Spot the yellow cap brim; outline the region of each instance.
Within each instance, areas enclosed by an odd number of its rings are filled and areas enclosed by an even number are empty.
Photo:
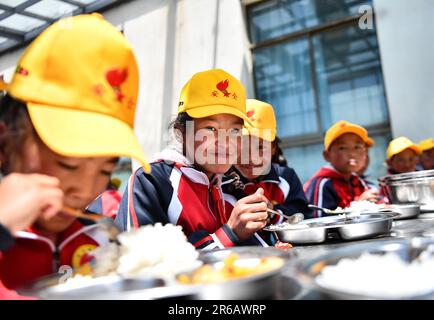
[[[434,148],[434,141],[430,139],[428,140],[423,141],[418,145],[422,151],[423,152],[430,150]]]
[[[139,162],[148,174],[151,169],[149,163],[145,158],[142,150],[133,131],[127,124],[120,120],[103,114],[65,108],[54,108],[50,106],[32,103],[27,103],[29,112],[33,125],[39,136],[46,145],[55,152],[61,155],[72,157],[106,157],[110,156],[117,157],[128,157],[133,158]]]
[[[350,125],[346,125],[336,132],[333,139],[327,144],[329,145],[325,145],[325,150],[329,150],[330,147],[334,141],[344,134],[348,133],[352,133],[355,134],[360,137],[363,141],[368,147],[372,147],[374,145],[374,141],[371,138],[367,137],[363,129],[355,126]]]
[[[221,114],[231,114],[240,118],[246,123],[251,126],[253,125],[249,118],[244,113],[237,109],[233,107],[225,105],[208,105],[204,106],[195,107],[187,110],[186,111],[188,115],[194,118],[202,118],[214,115]]]
[[[389,151],[387,155],[387,159],[389,160],[396,155],[408,149],[412,150],[417,154],[415,155],[420,155],[422,152],[421,148],[417,145],[405,145],[399,148],[398,148],[392,152]]]
[[[253,135],[267,141],[272,142],[274,141],[276,137],[276,133],[270,130],[265,132],[264,129],[263,129],[244,127],[242,131],[242,134],[245,135]]]

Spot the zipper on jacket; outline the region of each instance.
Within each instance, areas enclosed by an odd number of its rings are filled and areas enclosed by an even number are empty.
[[[212,191],[210,187],[208,190],[208,196],[207,203],[209,212],[210,211],[215,223],[216,231],[219,227],[218,228],[218,223],[215,215],[213,210],[211,210],[211,205],[210,207],[211,201],[210,201],[212,198],[211,193]],[[214,204],[213,202],[213,206],[214,208]]]
[[[53,271],[54,273],[58,273],[59,272],[60,264],[60,254],[59,249],[57,246],[55,250],[53,253]]]

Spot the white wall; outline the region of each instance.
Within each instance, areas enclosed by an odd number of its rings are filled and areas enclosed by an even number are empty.
[[[374,0],[374,10],[376,17],[377,31],[389,109],[393,136],[404,135],[417,142],[428,137],[434,137],[434,7],[434,0]]]

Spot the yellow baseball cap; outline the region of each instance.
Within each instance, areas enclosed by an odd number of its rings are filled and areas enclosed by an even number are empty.
[[[389,159],[407,149],[410,149],[414,151],[418,155],[422,153],[422,151],[420,147],[409,139],[401,136],[392,140],[389,144],[386,153],[387,153],[387,157],[388,161]]]
[[[251,121],[252,125],[246,124],[243,133],[246,134],[250,134],[271,142],[275,140],[276,136],[277,129],[275,116],[273,108],[270,104],[254,99],[247,99],[246,104],[247,115]]]
[[[84,14],[60,20],[41,33],[25,51],[20,60],[8,91],[11,96],[26,103],[33,124],[42,141],[54,151],[62,155],[74,157],[118,156],[132,157],[141,163],[146,171],[150,172],[150,167],[133,131],[133,127],[138,91],[138,67],[131,46],[119,31],[99,14]]]
[[[342,135],[346,133],[351,133],[355,134],[361,138],[368,148],[374,146],[374,142],[370,137],[369,139],[368,133],[366,129],[358,125],[351,123],[347,121],[341,120],[336,123],[330,127],[327,131],[325,136],[324,143],[325,150],[328,150],[333,142]]]
[[[434,140],[433,138],[429,138],[424,140],[419,143],[419,147],[420,147],[422,151],[427,151],[433,148],[434,148]]]
[[[246,114],[246,97],[244,87],[240,81],[225,71],[220,69],[213,69],[194,74],[192,78],[186,83],[181,91],[178,108],[178,113],[186,112],[190,116],[194,118],[200,118],[223,113],[235,115],[248,123],[251,123]]]

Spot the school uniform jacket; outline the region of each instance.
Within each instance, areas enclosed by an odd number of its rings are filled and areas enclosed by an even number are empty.
[[[0,264],[0,280],[8,289],[18,289],[39,278],[48,275],[59,272],[60,266],[69,266],[76,268],[89,261],[92,257],[87,253],[97,247],[108,243],[108,239],[105,232],[99,228],[97,224],[86,224],[78,219],[67,229],[58,236],[58,241],[55,243],[36,230],[31,228],[16,233],[14,244],[1,253]]]
[[[162,153],[164,159],[151,163],[152,170],[150,174],[145,173],[141,167],[131,176],[121,202],[116,221],[119,227],[126,231],[143,225],[154,224],[158,222],[165,224],[169,223],[181,226],[189,241],[198,249],[207,250],[217,248],[225,248],[240,245],[261,245],[255,237],[242,242],[227,224],[231,212],[224,210],[224,202],[221,187],[221,176],[215,176],[211,182],[205,173],[194,167],[181,154]]]
[[[360,178],[356,174],[352,175],[350,179],[346,180],[341,174],[334,169],[329,167],[322,167],[305,185],[304,187],[307,198],[311,204],[326,208],[333,210],[339,207],[344,208],[349,207],[352,201],[357,201],[363,192],[368,189]],[[322,213],[319,211],[314,211],[314,217],[320,217]]]

